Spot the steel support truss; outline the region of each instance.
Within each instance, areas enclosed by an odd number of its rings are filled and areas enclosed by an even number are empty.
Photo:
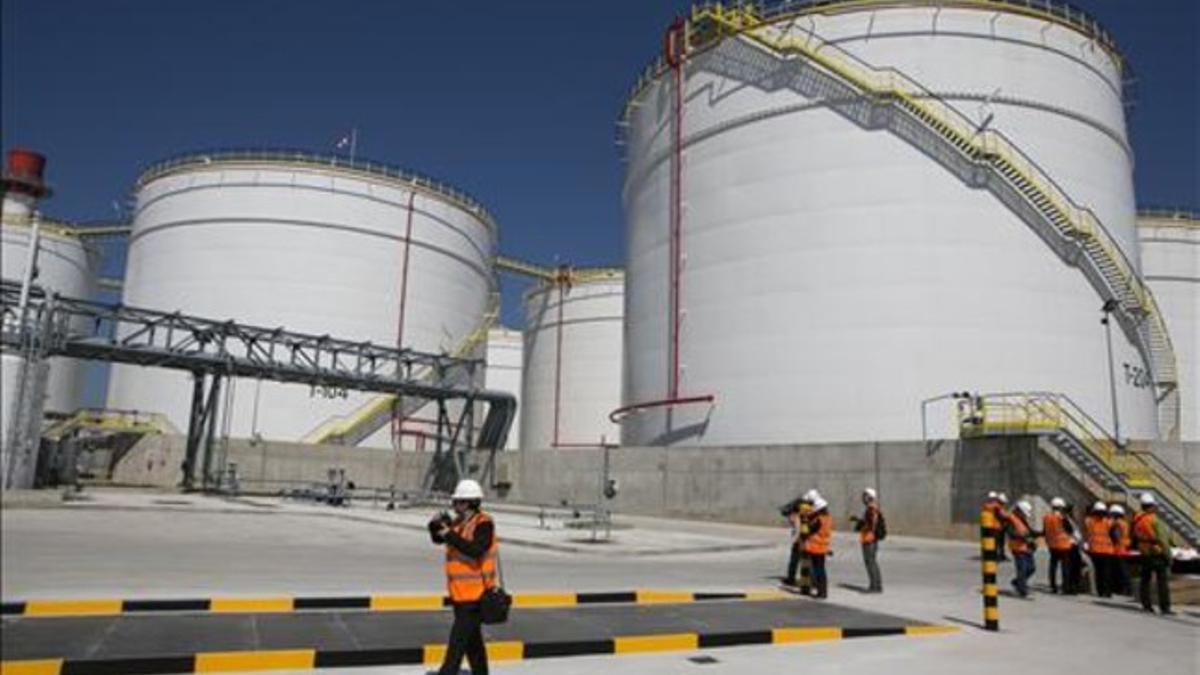
[[[36,288],[21,319],[19,283],[0,282],[0,306],[4,310],[0,344],[6,349],[18,349],[34,340],[46,355],[191,371],[194,379],[183,483],[187,489],[194,486],[198,458],[204,487],[208,487],[217,403],[223,382],[236,377],[382,393],[427,400],[439,406],[437,447],[424,481],[427,489],[447,491],[457,480],[484,471],[476,477],[490,482],[495,452],[503,447],[517,408],[513,394],[482,389],[475,384],[482,361],[337,338],[186,315],[49,295]],[[474,434],[474,415],[479,404],[487,405],[487,413],[478,434]],[[484,462],[470,462],[472,450],[489,454]]]

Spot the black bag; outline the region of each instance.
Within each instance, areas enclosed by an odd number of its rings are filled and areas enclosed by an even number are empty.
[[[512,602],[512,597],[502,588],[498,586],[486,589],[480,600],[480,612],[483,624],[501,624],[506,622]]]
[[[503,575],[502,566],[497,552],[497,567],[499,575],[499,585],[486,589],[479,601],[482,624],[501,624],[507,621],[512,602],[512,596],[503,589]]]
[[[876,541],[882,541],[886,538],[888,533],[887,528],[886,521],[882,512],[880,511],[876,520],[875,527],[875,537]]]

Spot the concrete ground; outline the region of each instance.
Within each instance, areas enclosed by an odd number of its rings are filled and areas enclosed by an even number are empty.
[[[97,492],[91,501],[61,505],[55,499],[23,507],[7,501],[0,520],[0,594],[5,601],[76,597],[192,597],[219,594],[297,594],[431,593],[442,590],[441,551],[430,544],[421,526],[431,510],[388,512],[363,506],[347,510],[290,504],[263,499],[231,501],[163,493]],[[829,568],[832,584],[829,602],[931,622],[962,625],[963,632],[950,636],[869,639],[780,647],[742,647],[646,656],[590,657],[496,664],[496,672],[599,673],[619,666],[641,673],[768,672],[913,673],[1055,673],[1102,664],[1105,670],[1165,674],[1200,672],[1200,607],[1178,607],[1176,617],[1148,616],[1128,600],[1100,601],[1089,597],[1067,598],[1038,593],[1032,601],[1001,598],[1001,634],[989,634],[977,628],[981,613],[977,551],[971,544],[894,536],[884,543],[881,555],[886,593],[866,596],[855,589],[866,583],[856,545],[848,535],[838,535]],[[516,591],[664,589],[739,590],[772,587],[786,560],[786,530],[624,517],[610,544],[582,544],[580,533],[561,529],[540,530],[531,514],[503,511],[497,514],[507,587]],[[425,668],[356,668],[338,672],[361,674],[425,672]],[[1039,556],[1037,582],[1044,585],[1046,559]],[[1012,577],[1011,565],[1001,565],[1002,586]],[[695,656],[716,658],[716,663],[692,663]]]

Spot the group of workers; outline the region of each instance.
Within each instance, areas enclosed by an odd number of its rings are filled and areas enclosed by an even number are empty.
[[[1015,575],[1011,584],[1022,599],[1029,596],[1029,580],[1035,572],[1034,556],[1039,538],[1043,539],[1050,554],[1048,577],[1051,592],[1072,595],[1086,591],[1084,553],[1090,562],[1091,578],[1096,595],[1105,599],[1116,594],[1135,595],[1130,568],[1137,565],[1140,577],[1136,595],[1145,611],[1152,612],[1151,586],[1154,581],[1159,609],[1163,614],[1171,614],[1168,576],[1171,559],[1171,545],[1168,527],[1158,518],[1156,501],[1152,493],[1143,493],[1139,499],[1140,509],[1130,521],[1123,505],[1096,501],[1087,512],[1080,527],[1073,517],[1074,508],[1061,497],[1050,499],[1051,511],[1043,517],[1040,530],[1035,527],[1032,504],[1026,500],[1018,501],[1011,511],[1008,507],[1008,497],[1003,493],[989,492],[983,508],[992,513],[998,526],[997,545],[1001,562],[1009,560],[1004,554],[1005,540],[1015,566]]]
[[[831,548],[834,525],[827,500],[814,488],[783,508],[783,515],[788,518],[792,531],[792,544],[784,584],[798,588],[800,593],[822,599],[828,598],[828,578],[826,570],[826,558],[832,554]],[[877,491],[869,487],[862,491],[863,515],[850,517],[853,528],[858,533],[869,584],[867,589],[868,593],[883,593],[882,579],[878,561],[878,544],[886,535],[886,525],[879,506]],[[801,574],[799,583],[797,579],[798,568]]]

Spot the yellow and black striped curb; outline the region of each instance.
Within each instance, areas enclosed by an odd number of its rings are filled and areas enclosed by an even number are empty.
[[[301,649],[266,651],[206,652],[187,655],[106,659],[56,659],[0,662],[0,675],[106,675],[118,673],[143,675],[277,670],[286,669],[298,670],[333,667],[408,665],[438,665],[444,657],[446,645],[428,644],[423,646],[388,649],[334,650]],[[489,660],[506,661],[590,655],[612,655],[695,650],[721,647],[816,642],[866,637],[935,635],[958,632],[959,628],[943,625],[909,625],[885,627],[797,627],[721,633],[686,633],[635,635],[604,639],[549,642],[504,641],[486,643]]]
[[[439,595],[365,595],[361,596],[303,596],[221,597],[190,599],[58,599],[32,600],[0,604],[0,615],[26,617],[94,616],[164,612],[259,613],[274,613],[311,610],[427,611],[449,607],[449,598]],[[787,592],[776,590],[763,590],[739,592],[700,592],[643,589],[617,592],[539,592],[514,594],[514,607],[547,608],[602,604],[669,604],[729,600],[776,600],[795,597]]]

